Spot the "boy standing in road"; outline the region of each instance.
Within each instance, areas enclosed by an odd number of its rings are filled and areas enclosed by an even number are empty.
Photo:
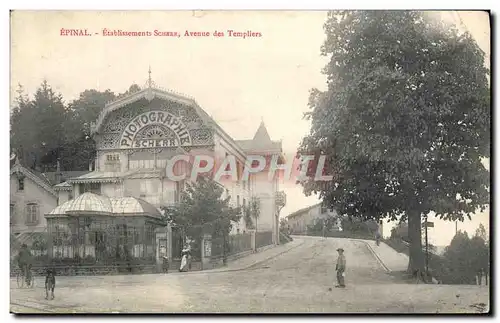
[[[345,288],[345,283],[344,279],[346,266],[346,261],[343,248],[338,248],[337,250],[339,254],[337,261],[336,268],[337,276],[337,280],[338,284],[334,287],[341,288]]]

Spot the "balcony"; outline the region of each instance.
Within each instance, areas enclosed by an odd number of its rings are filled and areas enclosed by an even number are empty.
[[[275,199],[276,205],[279,209],[283,208],[286,204],[286,195],[284,191],[279,191],[275,193]]]

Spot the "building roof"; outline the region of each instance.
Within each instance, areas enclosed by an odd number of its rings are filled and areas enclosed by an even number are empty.
[[[258,152],[265,153],[263,152],[276,153],[282,153],[282,145],[281,141],[272,141],[267,130],[263,121],[262,121],[259,126],[255,134],[253,139],[249,140],[237,140],[236,143],[246,152]]]
[[[57,185],[57,187],[65,187],[74,183],[114,183],[122,181],[124,178],[131,179],[142,179],[164,177],[166,172],[164,168],[149,169],[139,168],[137,169],[133,169],[123,172],[108,172],[94,171],[75,178],[70,178],[67,182]]]
[[[263,121],[262,121],[259,126],[252,140],[237,140],[236,143],[248,154],[260,154],[269,156],[278,154],[278,163],[286,163],[285,157],[283,154],[282,145],[282,141],[272,141],[267,130]]]
[[[90,171],[86,170],[84,171],[62,171],[50,172],[40,173],[51,185],[55,185],[56,186],[68,180],[68,179],[77,177],[81,176],[90,172]]]
[[[122,177],[126,177],[128,179],[143,179],[164,177],[167,171],[163,168],[157,168],[155,169],[135,169],[123,174]]]
[[[58,206],[53,210],[46,215],[47,216],[52,216],[50,217],[59,216],[65,216],[67,215],[66,211],[71,210],[72,203],[71,205],[72,200],[70,200]]]
[[[294,212],[287,216],[287,218],[293,218],[297,216],[301,215],[316,207],[321,206],[321,203],[318,203],[311,206],[300,209]]]
[[[78,183],[101,183],[112,182],[112,183],[121,181],[122,176],[125,173],[119,172],[111,172],[93,171],[75,178],[72,178],[67,181],[69,184]]]
[[[110,198],[105,196],[94,194],[95,193],[86,192],[75,199],[68,201],[52,210],[50,213],[46,214],[46,217],[52,217],[85,214],[98,215],[121,216],[125,216],[140,215],[161,218],[161,213],[157,208],[149,203],[141,199],[133,197],[114,197]]]
[[[70,203],[65,211],[67,213],[77,213],[82,212],[89,213],[104,214],[111,214],[113,210],[112,208],[112,204],[109,198],[99,195],[87,192],[82,194],[76,198],[65,203]]]
[[[72,185],[70,184],[66,181],[66,182],[61,183],[54,186],[53,189],[57,191],[71,191],[72,189]]]
[[[49,182],[35,173],[36,172],[32,171],[25,167],[21,165],[18,159],[17,158],[13,166],[10,171],[10,176],[18,174],[21,174],[28,178],[40,187],[45,190],[49,193],[54,196],[57,196],[57,194],[52,188]]]
[[[267,130],[263,121],[262,120],[257,131],[253,139],[256,143],[266,143],[271,142],[271,140]]]
[[[157,208],[145,201],[141,199],[133,197],[122,197],[120,198],[110,198],[112,206],[112,213],[115,215],[120,215],[141,214],[145,213],[157,217],[161,217],[161,214]]]

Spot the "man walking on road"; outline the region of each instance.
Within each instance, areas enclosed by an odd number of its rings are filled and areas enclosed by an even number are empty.
[[[346,265],[346,261],[343,248],[338,248],[337,250],[339,254],[337,261],[336,268],[337,276],[337,280],[338,284],[334,287],[341,288],[345,288],[345,281],[344,281]]]

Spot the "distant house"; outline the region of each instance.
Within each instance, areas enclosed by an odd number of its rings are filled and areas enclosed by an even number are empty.
[[[59,183],[70,177],[88,173],[88,171],[40,173],[23,166],[17,158],[12,160],[10,172],[10,230],[12,237],[15,239],[12,243],[14,248],[24,243],[30,245],[37,233],[41,233],[46,232],[47,223],[44,214],[48,213],[60,204],[68,199],[72,198],[72,188]]]
[[[57,206],[57,193],[50,183],[34,172],[24,167],[17,161],[10,170],[10,225],[11,233],[18,238],[25,235],[28,235],[34,232],[44,232],[46,227],[46,221],[43,215]]]
[[[291,229],[293,233],[299,234],[303,233],[307,233],[308,226],[315,225],[319,221],[324,219],[328,217],[336,217],[337,220],[332,229],[335,230],[341,230],[341,221],[336,211],[335,210],[331,210],[326,207],[321,204],[323,203],[319,203],[314,205],[298,210],[287,216],[287,224]]]

